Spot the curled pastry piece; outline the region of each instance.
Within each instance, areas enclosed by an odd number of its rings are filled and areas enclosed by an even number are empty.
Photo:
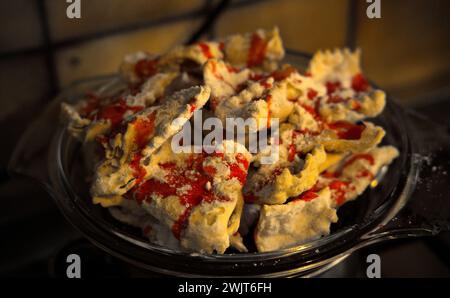
[[[315,135],[321,132],[322,128],[323,128],[321,123],[316,116],[308,111],[308,106],[304,106],[296,104],[293,109],[290,115],[289,114],[288,122],[294,126],[299,132],[303,132],[305,134],[311,134]]]
[[[163,105],[158,110],[155,119],[155,133],[149,140],[143,151],[143,156],[149,156],[152,152],[158,148],[170,137],[179,131],[187,120],[190,119],[195,111],[202,108],[206,103],[210,96],[211,89],[205,85],[205,87],[198,86],[179,91],[171,95],[170,98],[164,100]],[[177,118],[184,121],[179,121],[175,124],[173,121]]]
[[[162,72],[156,74],[143,83],[141,87],[140,91],[135,97],[144,102],[146,106],[150,106],[154,104],[158,99],[163,98],[168,87],[174,80],[179,74],[178,72]]]
[[[372,91],[371,91],[367,94],[362,94],[362,98],[361,98],[359,103],[360,105],[359,110],[358,112],[368,117],[375,117],[379,115],[384,109],[386,101],[385,98],[386,96],[383,90],[374,90]]]
[[[339,82],[344,88],[351,88],[351,78],[361,72],[360,65],[360,50],[352,52],[348,49],[337,49],[333,51],[328,50],[316,52],[310,62],[308,70],[311,76],[315,79],[323,83],[332,82]]]
[[[237,152],[225,152],[221,149],[210,154],[206,153],[170,153],[168,149],[161,157],[151,161],[152,165],[156,163],[157,169],[151,172],[145,181],[133,188],[127,196],[143,205],[142,208],[164,225],[170,228],[175,238],[179,240],[181,247],[186,250],[208,253],[216,252],[223,253],[230,244],[230,236],[237,232],[243,204],[242,193],[242,186],[245,181],[251,156],[244,147],[231,141],[224,141],[224,145],[231,145],[239,147]],[[160,149],[163,149],[170,145],[165,145]]]
[[[384,109],[386,102],[385,95],[384,91],[380,90],[372,90],[366,94],[362,94],[359,103],[360,107],[358,108],[358,112],[368,117],[375,117],[379,115]]]
[[[325,98],[320,102],[319,109],[320,116],[327,122],[333,122],[342,120],[354,122],[370,117],[375,117],[383,111],[385,104],[385,93],[380,90],[371,90],[371,91],[360,93],[352,97],[344,98],[334,96]]]
[[[149,54],[145,52],[140,51],[138,52],[132,53],[125,56],[120,67],[120,73],[123,79],[127,82],[133,85],[137,84],[157,73],[157,65],[158,57],[154,55]]]
[[[168,139],[176,133],[180,131],[185,122],[189,120],[195,110],[200,108],[207,102],[210,92],[209,87],[193,87],[175,93],[165,100],[162,106],[154,107],[149,107],[126,121],[123,125],[125,132],[117,134],[111,137],[106,153],[106,159],[98,166],[91,190],[91,193],[96,203],[109,204],[107,198],[115,198],[111,203],[116,203],[117,197],[122,195],[145,177],[147,173],[143,164],[144,160],[163,144]],[[176,123],[173,121],[178,118],[180,120]]]
[[[170,51],[166,54],[161,57],[158,63],[162,65],[172,64],[176,63],[180,63],[186,60],[190,60],[202,66],[209,59],[223,59],[223,54],[221,48],[220,42],[199,42],[194,44],[186,46],[179,46]]]
[[[310,63],[309,70],[309,74],[311,78],[320,84],[326,86],[326,95],[318,96],[314,99],[314,104],[318,113],[324,121],[331,122],[343,120],[353,122],[361,120],[370,117],[374,117],[381,113],[385,105],[385,93],[380,90],[374,90],[362,74],[360,67],[360,51],[350,52],[348,49],[340,50],[320,52],[316,53]]]
[[[216,105],[224,99],[236,94],[240,91],[242,85],[247,82],[250,76],[251,72],[249,69],[244,69],[240,70],[221,60],[211,59],[204,65],[203,73],[205,84],[211,88],[211,94],[212,108],[214,109]]]
[[[154,132],[156,111],[156,107],[148,108],[125,123],[126,129],[124,133],[118,133],[106,141],[105,158],[96,168],[92,185],[90,190],[94,203],[100,204],[104,207],[114,206],[121,203],[122,196],[137,183],[143,179],[146,174],[146,170],[140,165],[142,157],[141,150],[146,144],[149,138]]]
[[[348,201],[353,200],[363,193],[366,188],[370,185],[374,187],[379,184],[375,177],[380,170],[385,166],[389,165],[399,154],[398,150],[394,147],[390,146],[377,147],[365,152],[354,153],[345,158],[338,164],[330,168],[325,172],[321,174],[317,184],[314,188],[316,190],[325,187],[329,187],[331,191],[332,205],[339,206]]]
[[[69,131],[74,137],[87,142],[94,140],[99,134],[108,134],[112,130],[116,129],[124,119],[140,111],[144,108],[144,102],[120,93],[113,96],[98,96],[94,94],[88,94],[87,97],[75,105],[69,105],[62,102],[62,113],[69,125]]]
[[[271,119],[276,119],[281,122],[285,121],[288,117],[292,110],[294,105],[288,98],[288,82],[285,80],[275,82],[273,77],[269,77],[251,83],[237,95],[226,98],[220,101],[215,110],[215,114],[222,122],[229,118],[255,119],[256,126],[251,128],[250,131],[256,131],[270,126]]]
[[[285,78],[288,84],[289,92],[289,99],[296,102],[300,105],[308,105],[327,94],[327,90],[325,85],[312,77],[299,74],[297,71],[294,71]]]
[[[385,134],[384,129],[369,122],[364,122],[360,125],[345,121],[339,121],[328,123],[317,121],[312,117],[301,107],[296,106],[293,113],[290,115],[289,122],[294,122],[297,124],[286,123],[281,125],[280,130],[280,136],[283,146],[288,146],[291,161],[295,154],[309,152],[314,146],[323,145],[326,151],[335,153],[356,152],[367,150],[374,147],[380,143]]]
[[[68,130],[71,135],[81,141],[84,137],[85,130],[91,122],[91,120],[86,118],[82,118],[76,108],[76,107],[70,105],[66,103],[61,103],[61,114],[64,122],[68,123]]]
[[[330,197],[330,192],[328,188],[324,188],[313,198],[298,198],[293,200],[286,204],[278,205],[263,205],[254,237],[257,248],[259,252],[265,252],[288,248],[315,240],[330,233],[330,227],[331,223],[337,222],[336,210],[332,207]]]
[[[253,82],[245,89],[238,94],[225,99],[219,102],[214,111],[215,115],[225,124],[227,118],[248,120],[247,119],[255,120],[255,125],[249,127],[250,131],[256,131],[266,127],[268,123],[269,111],[268,100],[270,99],[268,95],[268,90],[272,87],[273,79],[269,78],[266,84],[261,84],[258,82]]]
[[[364,122],[363,125],[356,125],[346,122],[336,122],[329,125],[329,127],[323,131],[319,137],[319,143],[323,145],[327,151],[334,152],[361,152],[372,148],[379,144],[385,135],[385,131],[382,127],[376,126],[369,122]]]
[[[273,118],[277,119],[281,122],[284,122],[286,120],[293,109],[294,105],[289,99],[289,85],[287,80],[283,80],[274,83],[273,87],[269,90],[266,101],[268,105],[269,115],[268,119]]]
[[[249,33],[242,35],[234,35],[227,37],[224,41],[224,46],[225,60],[233,65],[243,67],[261,67],[267,69],[273,69],[274,67],[273,62],[281,60],[284,56],[284,50],[278,29],[277,27],[269,31],[259,30],[253,33]]]
[[[248,202],[260,204],[282,204],[290,197],[294,197],[311,188],[316,182],[319,176],[319,171],[321,164],[325,162],[326,158],[326,154],[323,146],[318,146],[312,150],[312,152],[307,154],[304,161],[299,160],[298,164],[303,165],[299,167],[294,163],[287,167],[276,167],[270,166],[269,171],[265,165],[261,166],[255,174],[250,176],[244,189],[244,195]],[[267,175],[266,171],[271,173]]]
[[[204,253],[211,253],[215,252],[220,253],[224,253],[226,249],[230,246],[230,236],[227,230],[228,221],[234,209],[234,198],[230,198],[234,193],[233,193],[227,198],[231,200],[228,202],[217,201],[199,205],[191,211],[187,224],[182,236],[180,234],[180,242],[183,248],[194,251],[198,251]]]

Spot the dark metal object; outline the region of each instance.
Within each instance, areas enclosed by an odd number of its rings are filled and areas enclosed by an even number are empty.
[[[201,25],[191,36],[186,42],[186,44],[191,44],[199,40],[201,36],[205,34],[209,30],[213,27],[218,18],[226,9],[229,5],[231,1],[229,0],[222,0],[207,16],[203,23]]]
[[[38,10],[39,14],[39,20],[41,28],[42,36],[44,44],[45,57],[49,79],[50,87],[50,93],[53,97],[59,89],[59,80],[57,74],[55,62],[54,48],[52,46],[48,21],[48,17],[45,5],[45,1],[37,1]]]
[[[351,0],[348,2],[347,21],[345,35],[345,45],[352,50],[354,50],[356,46],[357,22],[358,14],[358,4],[356,0]]]

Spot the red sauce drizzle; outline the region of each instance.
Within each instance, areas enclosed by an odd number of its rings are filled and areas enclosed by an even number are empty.
[[[296,146],[294,144],[290,144],[288,148],[288,161],[292,162],[294,159],[297,152],[296,151]]]
[[[321,189],[318,187],[318,183],[316,183],[312,188],[308,190],[293,198],[291,201],[296,201],[301,200],[306,201],[310,201],[318,197],[318,196],[317,192]]]
[[[351,103],[352,107],[352,109],[356,111],[360,111],[362,107],[360,102],[355,100],[354,99]]]
[[[267,127],[268,129],[271,125],[271,103],[272,99],[271,95],[267,95],[266,101],[267,103],[268,112],[267,119]]]
[[[140,60],[135,64],[134,70],[137,76],[142,79],[150,77],[157,73],[157,59],[150,60],[145,58]]]
[[[133,175],[135,179],[136,177],[136,185],[140,184],[143,180],[146,174],[146,172],[145,168],[140,165],[140,160],[142,159],[142,155],[139,153],[135,153],[130,163],[130,166],[133,171]]]
[[[283,168],[276,168],[271,174],[271,176],[267,178],[267,179],[263,181],[255,187],[254,191],[253,193],[253,191],[246,193],[243,194],[245,202],[250,203],[254,202],[258,199],[258,195],[257,197],[254,192],[256,192],[257,192],[262,189],[262,188],[275,180],[277,176],[281,174],[283,170]]]
[[[346,101],[347,100],[339,96],[332,96],[331,94],[327,100],[328,103],[341,103]]]
[[[288,161],[292,162],[297,154],[295,142],[298,136],[301,135],[307,135],[316,136],[320,134],[320,132],[317,132],[311,131],[307,129],[304,129],[300,130],[293,130],[291,135],[292,141],[288,148]]]
[[[191,99],[189,102],[189,112],[192,113],[197,109],[197,105],[195,103],[196,99],[194,98],[196,97],[192,98]]]
[[[352,89],[357,92],[363,92],[368,90],[369,88],[369,83],[361,73],[357,73],[352,79]]]
[[[213,177],[216,173],[217,171],[215,170],[217,169],[211,166],[206,166],[204,167],[203,168],[203,169],[208,176]]]
[[[243,167],[247,170],[249,166],[249,162],[244,156],[242,153],[237,153],[235,157],[238,163],[242,165],[243,165]]]
[[[151,196],[149,195],[152,194],[159,195],[165,197],[173,195],[176,195],[176,188],[169,187],[169,185],[158,180],[154,179],[149,179],[135,188],[131,191],[135,200],[140,203],[145,200],[149,200]]]
[[[336,172],[332,172],[326,171],[321,174],[322,177],[330,179],[331,178],[337,178],[339,175],[340,174]]]
[[[138,145],[138,149],[141,149],[147,144],[149,136],[153,133],[154,127],[154,122],[156,114],[156,112],[153,112],[145,118],[138,118],[134,121],[133,126],[134,124],[135,132],[134,143]]]
[[[211,62],[210,63],[212,68],[212,72],[213,74],[217,79],[222,81],[237,92],[237,88],[231,84],[231,83],[226,80],[225,79],[222,75],[217,72],[217,64],[213,61]],[[231,67],[232,66],[227,66],[227,71],[229,72],[236,71],[237,72],[238,70]],[[234,69],[231,71],[230,70],[230,69]],[[240,86],[237,87],[240,88]]]
[[[320,115],[320,108],[321,98],[316,96],[316,100],[314,102],[314,106],[313,106],[306,104],[298,104],[302,107],[311,115],[312,115],[318,125],[319,131],[323,130],[325,124],[321,116]],[[316,133],[308,131],[304,131],[304,133],[309,133],[313,135],[317,134]]]
[[[243,185],[246,181],[247,175],[247,170],[249,166],[249,163],[242,153],[237,153],[235,156],[237,163],[233,164],[234,163],[227,163],[229,168],[230,168],[230,179],[235,178],[233,177],[237,178],[239,182]],[[217,155],[223,159],[225,154],[221,153],[216,153],[216,157]]]
[[[141,106],[128,106],[124,99],[120,98],[119,100],[107,105],[100,107],[96,115],[92,117],[99,119],[109,119],[113,128],[117,127],[122,121],[125,113],[128,111],[137,112],[145,108]]]
[[[228,64],[227,63],[226,67],[229,73],[238,73],[239,71],[239,69]]]
[[[304,192],[298,196],[293,199],[292,201],[302,200],[305,201],[310,201],[318,197],[317,190],[315,190],[314,188]]]
[[[241,167],[237,164],[231,164],[229,165],[230,171],[230,179],[233,178],[237,178],[240,183],[243,184],[245,183],[247,176],[247,172],[241,169]]]
[[[318,93],[316,90],[312,89],[308,89],[307,95],[308,99],[313,100],[315,99]]]
[[[365,169],[358,173],[356,177],[359,178],[368,178],[369,180],[373,180],[374,176],[370,171]]]
[[[264,79],[265,77],[264,75],[255,73],[252,73],[249,78],[250,80],[257,81]]]
[[[374,165],[374,158],[371,154],[365,153],[359,153],[361,154],[356,154],[354,155],[348,160],[344,163],[343,168],[344,168],[350,165],[354,162],[359,159],[364,159],[368,161],[370,165]]]
[[[224,81],[224,79],[222,75],[218,73],[217,72],[217,65],[215,61],[213,61],[210,63],[212,67],[212,72],[217,79]]]
[[[316,108],[312,106],[304,104],[300,104],[306,111],[314,117],[315,120],[320,119],[320,115],[318,113]]]
[[[361,154],[356,154],[354,155],[344,163],[340,170],[339,170],[335,172],[330,172],[326,171],[321,174],[322,177],[330,179],[334,178],[338,178],[342,173],[343,170],[354,162],[359,159],[364,159],[368,161],[370,165],[373,165],[375,161],[374,160],[373,156],[367,153],[359,153]],[[357,178],[364,177],[368,177],[371,179],[373,178],[373,174],[370,171],[366,170],[362,170],[361,172],[357,174]]]
[[[214,152],[213,155],[219,157],[223,159],[225,155],[224,154],[223,152]]]
[[[270,76],[272,76],[273,77],[275,81],[280,81],[287,78],[288,77],[293,73],[297,71],[294,67],[290,66],[288,66],[281,70],[276,70],[272,72]]]
[[[321,99],[319,96],[315,102],[315,112],[319,120],[320,116],[320,111]]]
[[[333,93],[338,89],[341,87],[341,83],[339,82],[326,82],[327,94],[329,95]]]
[[[314,106],[309,105],[305,104],[300,104],[300,106],[304,108],[309,114],[311,114],[316,121],[319,127],[319,131],[322,130],[323,130],[324,124],[324,122],[321,116],[320,115],[320,109],[321,99],[320,97],[316,97],[316,99],[314,102]]]
[[[198,45],[200,48],[204,56],[208,59],[210,59],[214,57],[212,53],[211,52],[209,45],[205,43],[201,42],[199,43],[198,44]]]
[[[146,174],[146,170],[140,163],[142,156],[140,152],[146,145],[148,141],[149,136],[153,134],[154,128],[154,123],[156,112],[153,112],[145,118],[137,118],[133,123],[135,131],[134,142],[137,146],[137,152],[134,154],[129,166],[133,169],[133,175],[136,179],[136,185],[139,185],[143,180]]]
[[[359,125],[351,123],[347,121],[337,121],[335,122],[327,124],[329,128],[335,131],[340,139],[355,140],[360,139],[362,133],[365,128],[365,126],[363,125]]]
[[[263,79],[259,81],[260,85],[267,89],[271,88],[272,87],[272,83],[271,85],[268,81],[269,80]]]
[[[344,203],[345,202],[346,188],[348,187],[349,183],[350,182],[347,182],[339,180],[334,180],[329,184],[329,188],[333,191],[334,191],[334,196],[337,204],[340,205]]]
[[[247,60],[247,66],[249,67],[253,67],[261,64],[265,58],[267,46],[267,42],[256,33],[253,33],[251,39],[251,43]]]
[[[93,93],[89,92],[85,94],[88,97],[86,105],[82,108],[80,112],[81,116],[85,117],[89,117],[92,113],[94,110],[98,109],[98,107],[100,103],[100,97],[99,97]]]

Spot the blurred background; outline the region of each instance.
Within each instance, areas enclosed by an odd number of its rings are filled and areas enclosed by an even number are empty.
[[[0,274],[16,275],[47,276],[53,263],[47,261],[58,257],[60,250],[81,237],[61,217],[48,196],[33,183],[8,178],[6,167],[15,143],[32,118],[61,90],[77,80],[115,72],[124,54],[139,50],[161,53],[196,36],[203,38],[216,38],[235,33],[249,32],[259,28],[279,27],[285,47],[310,54],[319,49],[339,47],[362,48],[362,66],[368,77],[396,98],[401,105],[416,109],[441,123],[450,125],[450,0],[381,0],[381,19],[369,19],[365,14],[369,4],[364,0],[241,0],[223,1],[213,0],[81,0],[81,19],[70,19],[66,17],[67,0],[5,0],[0,2],[0,136],[2,143],[0,150],[0,196],[3,201],[0,216]],[[448,250],[449,236],[437,239],[401,241],[384,248],[386,259],[401,260],[402,267],[393,262],[387,276],[450,276]],[[423,258],[415,264],[411,258],[420,254]]]

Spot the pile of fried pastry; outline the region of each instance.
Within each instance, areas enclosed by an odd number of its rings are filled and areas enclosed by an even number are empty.
[[[366,120],[380,115],[385,105],[385,92],[372,87],[361,72],[359,50],[340,49],[315,52],[305,71],[283,63],[285,52],[279,32],[276,28],[176,47],[161,56],[139,51],[126,56],[119,67],[124,87],[112,94],[90,93],[74,104],[63,103],[61,109],[64,120],[71,135],[81,141],[93,203],[106,207],[114,218],[124,223],[140,228],[151,243],[176,250],[209,254],[231,252],[272,251],[298,246],[330,234],[330,225],[338,220],[336,210],[346,202],[356,199],[369,187],[377,184],[377,174],[398,156],[398,150],[391,146],[380,146],[386,130]],[[213,153],[204,152],[176,153],[171,146],[173,138],[197,113],[202,113],[203,122],[214,116],[224,122],[228,118],[255,119],[257,124],[253,129],[259,131],[270,129],[271,118],[279,120],[278,157],[274,163],[261,163],[267,152],[250,153],[246,146],[231,138],[215,143]],[[224,150],[228,146],[236,150]]]

